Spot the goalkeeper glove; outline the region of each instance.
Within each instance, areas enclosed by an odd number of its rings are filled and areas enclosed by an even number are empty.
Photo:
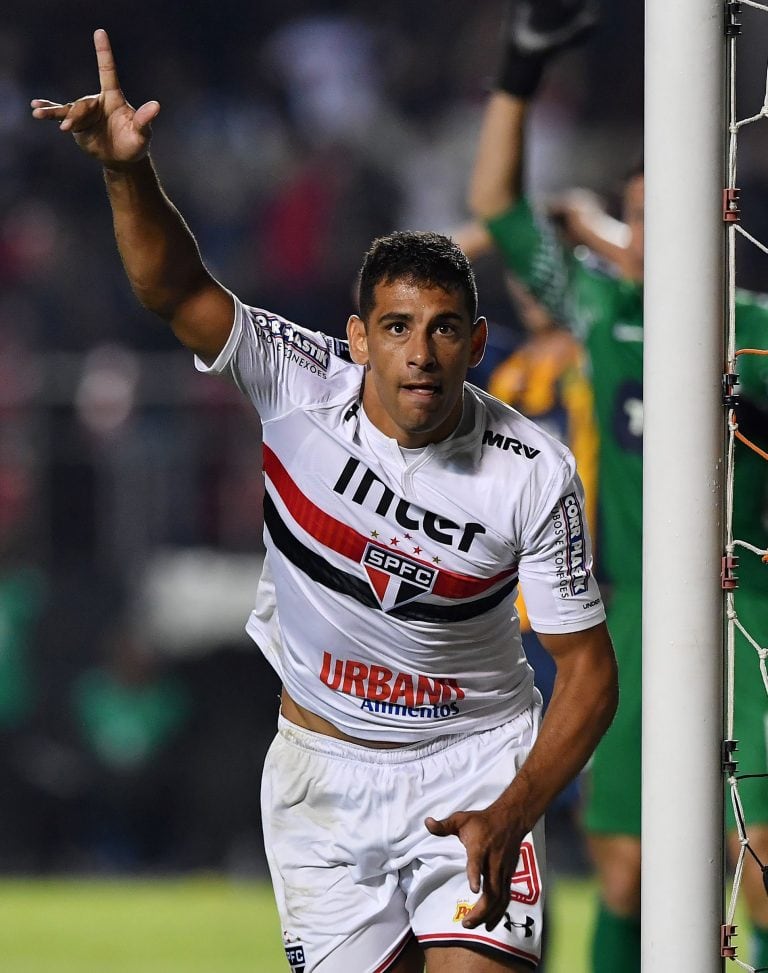
[[[598,20],[598,0],[510,0],[504,31],[504,51],[496,82],[497,88],[518,97],[530,98],[536,90],[548,60],[555,53],[578,42],[594,27]]]

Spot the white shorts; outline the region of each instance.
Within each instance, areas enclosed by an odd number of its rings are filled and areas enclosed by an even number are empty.
[[[389,970],[414,935],[422,946],[470,947],[537,965],[540,956],[543,906],[544,837],[542,820],[524,840],[506,916],[493,930],[464,928],[460,923],[479,896],[472,893],[466,877],[466,852],[458,837],[434,837],[423,824],[426,817],[444,818],[454,811],[480,809],[490,805],[508,785],[530,750],[538,728],[539,708],[535,706],[504,725],[483,732],[448,737],[389,750],[351,744],[299,728],[280,717],[277,735],[266,757],[262,787],[262,812],[265,843],[289,963],[293,973],[379,973]]]

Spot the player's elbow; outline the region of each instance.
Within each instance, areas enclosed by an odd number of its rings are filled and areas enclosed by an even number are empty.
[[[162,277],[153,272],[144,277],[139,274],[130,275],[130,281],[133,292],[142,306],[169,323],[173,322],[183,308],[191,302],[202,289],[209,285],[210,279],[203,266],[185,274],[166,274]]]
[[[173,318],[178,304],[174,295],[152,287],[143,287],[139,284],[133,282],[132,289],[134,294],[141,305],[147,310],[157,315],[166,322],[170,322]]]
[[[607,730],[613,720],[617,710],[619,699],[619,688],[618,669],[615,656],[612,648],[607,652],[596,669],[595,676],[599,690],[596,695],[597,703],[596,721],[603,727],[603,731]]]
[[[602,623],[587,633],[583,653],[578,653],[574,663],[577,683],[581,683],[590,712],[590,718],[600,736],[610,725],[617,710],[619,698],[619,680],[617,663],[611,639],[606,624]]]

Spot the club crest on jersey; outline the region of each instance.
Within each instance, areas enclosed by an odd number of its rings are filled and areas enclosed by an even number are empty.
[[[430,566],[399,553],[368,543],[363,554],[362,563],[373,591],[382,608],[385,612],[414,600],[432,591],[438,572]]]

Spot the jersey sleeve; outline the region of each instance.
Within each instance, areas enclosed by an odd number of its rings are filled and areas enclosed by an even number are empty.
[[[528,200],[523,196],[510,210],[488,221],[486,225],[500,251],[507,266],[559,321],[568,321],[567,309],[573,258],[568,249],[561,245],[551,225],[534,213]]]
[[[565,463],[554,483],[560,485],[549,495],[555,500],[547,502],[545,515],[533,523],[523,540],[519,563],[519,576],[532,629],[543,634],[562,634],[579,631],[592,627],[605,619],[605,612],[597,583],[592,572],[592,545],[584,511],[584,492],[579,476],[575,473],[572,463]]]
[[[347,343],[297,325],[270,311],[245,305],[234,296],[234,317],[232,329],[225,345],[215,361],[208,363],[196,358],[196,367],[201,372],[229,377],[255,407],[264,422],[307,405],[320,405],[334,395],[334,384],[328,380],[340,366],[346,367],[350,364]]]

